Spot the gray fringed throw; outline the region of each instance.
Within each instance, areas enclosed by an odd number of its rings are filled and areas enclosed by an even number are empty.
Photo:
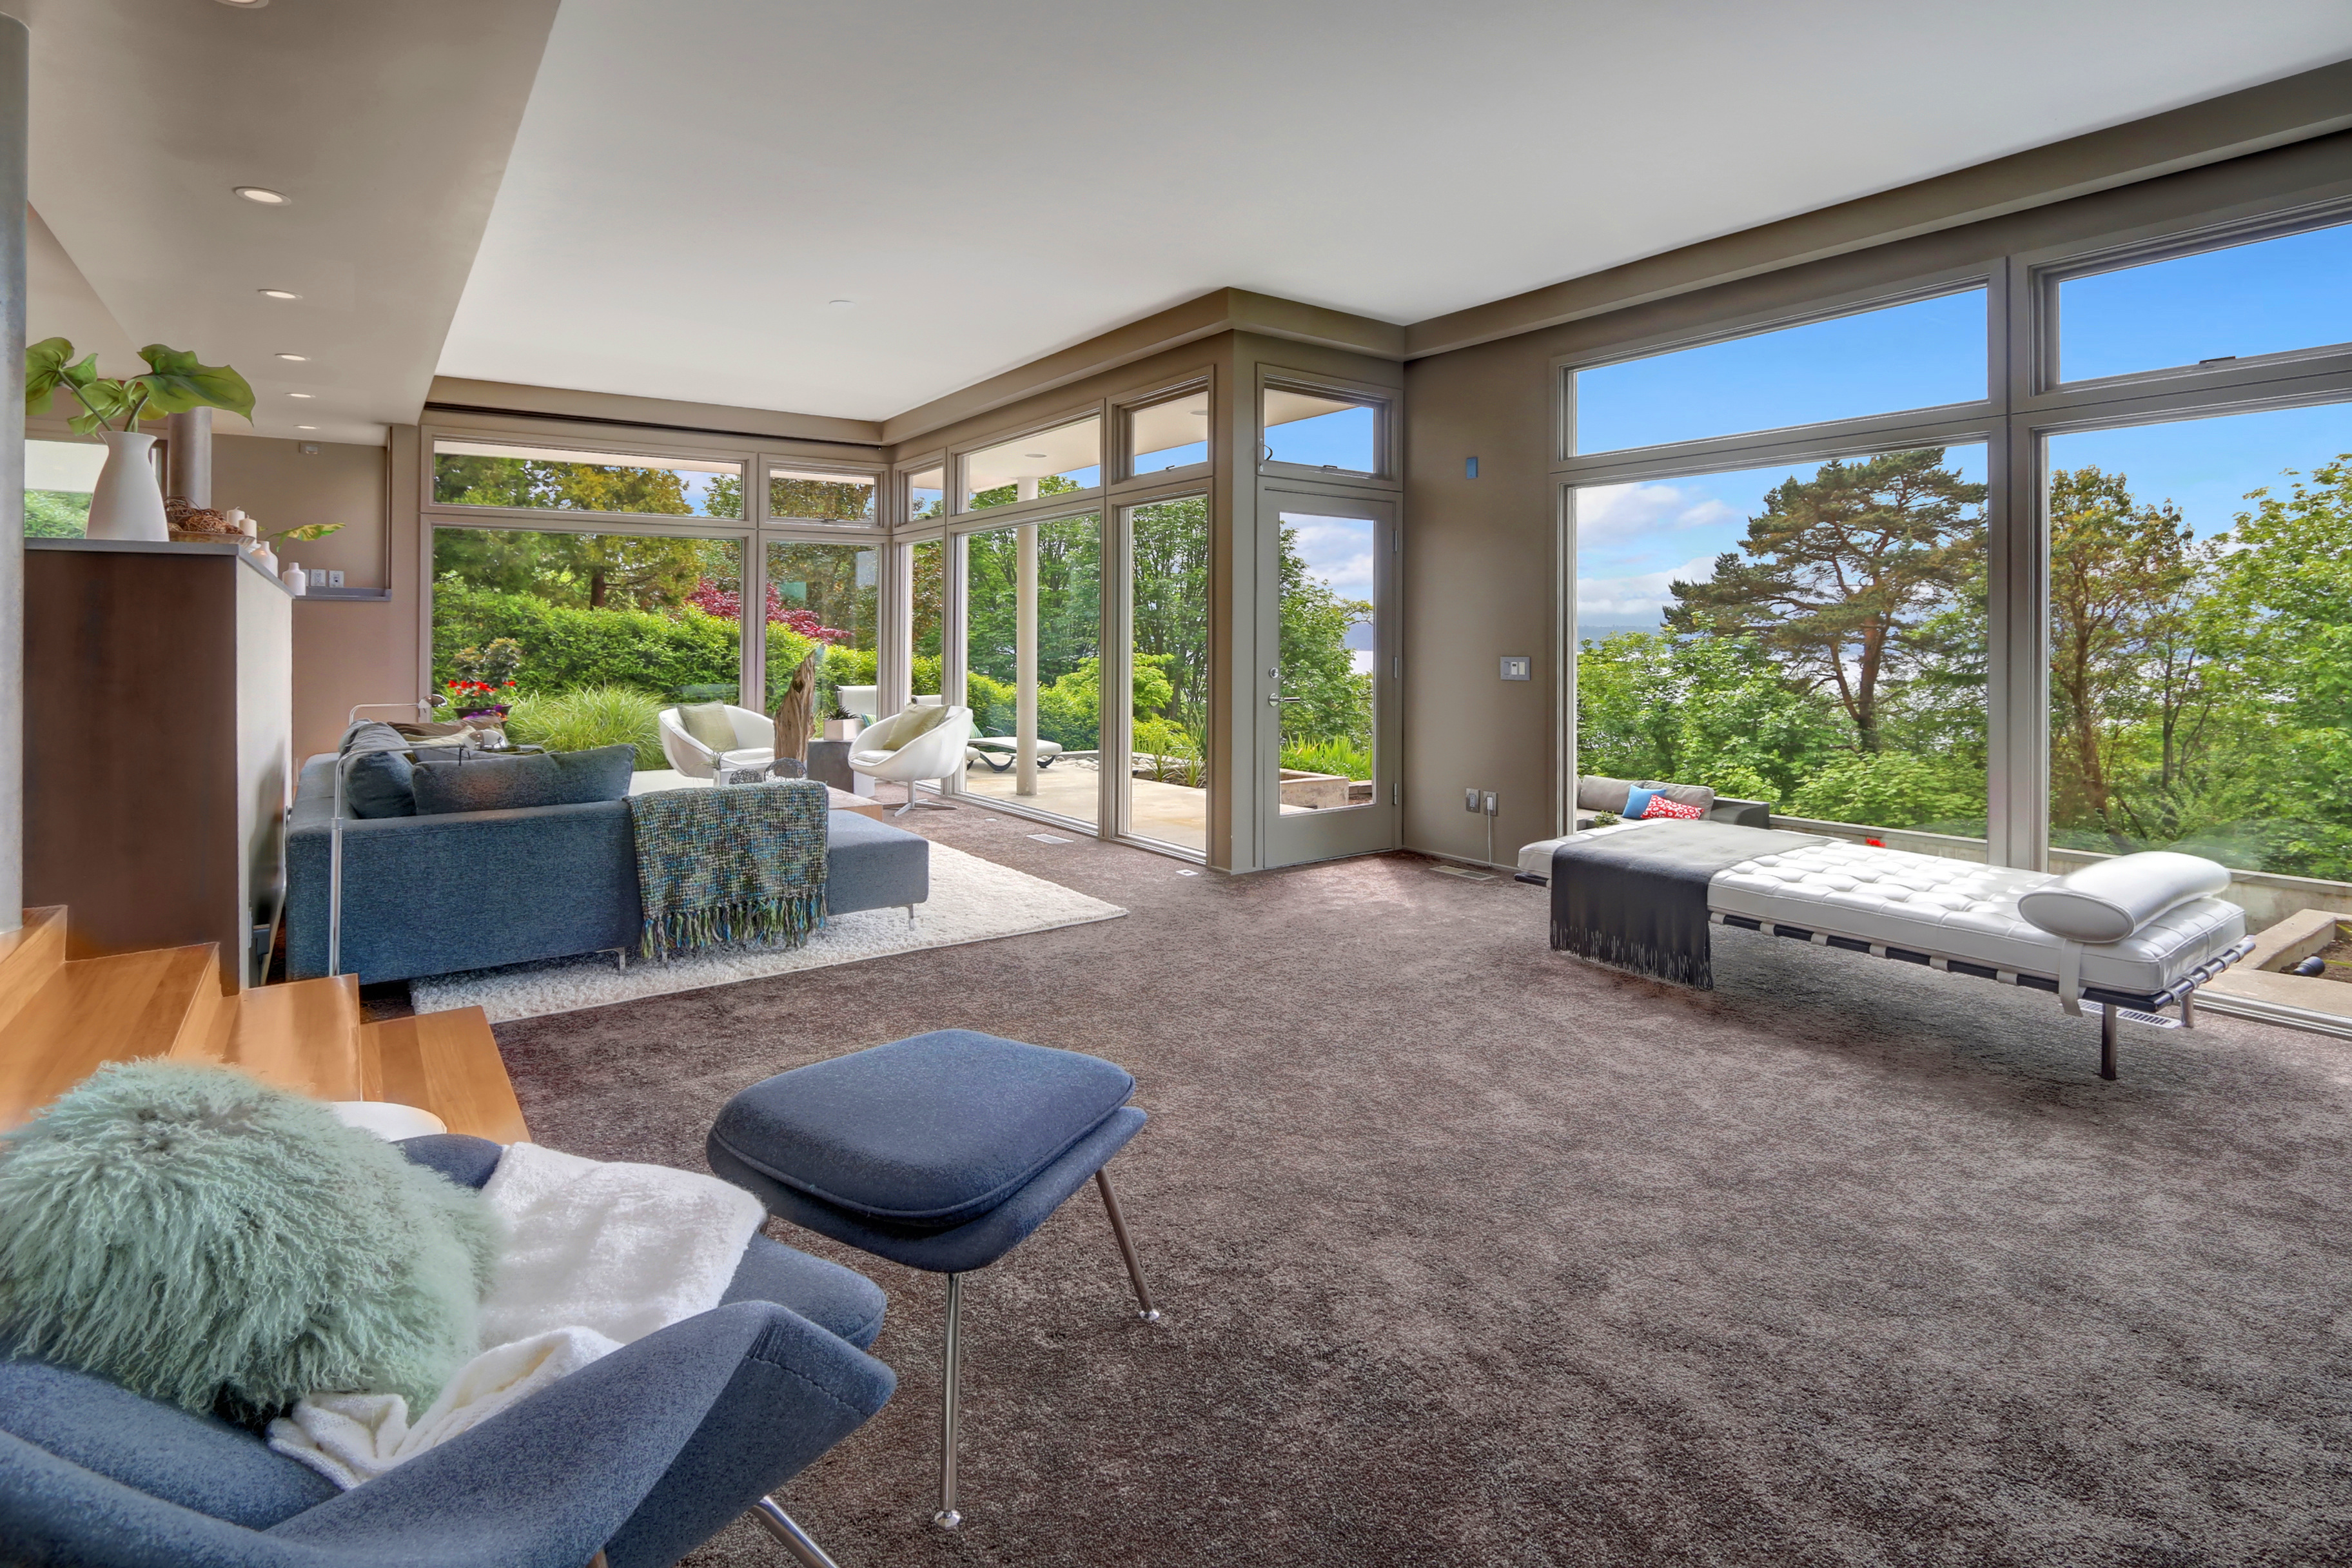
[[[827,787],[818,781],[788,780],[738,786],[667,790],[629,798],[644,919],[641,947],[646,957],[664,958],[730,945],[798,946],[824,920],[828,800]]]
[[[1551,948],[1696,988],[1713,988],[1707,891],[1713,874],[1747,859],[1827,841],[1819,837],[1717,823],[1665,820],[1642,824],[1638,829],[1562,842],[1555,851],[1550,873]]]

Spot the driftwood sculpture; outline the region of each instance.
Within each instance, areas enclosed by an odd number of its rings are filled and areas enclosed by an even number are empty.
[[[772,720],[775,730],[775,757],[780,763],[789,757],[797,763],[796,776],[805,776],[814,701],[818,653],[814,651],[807,655],[795,671],[777,706]]]

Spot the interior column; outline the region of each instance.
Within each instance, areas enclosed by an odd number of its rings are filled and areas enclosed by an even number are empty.
[[[7,365],[9,388],[0,426],[0,932],[16,931],[21,923],[23,825],[23,574],[24,401],[21,394],[26,342],[26,215],[27,197],[28,33],[21,20],[0,15],[0,358]]]

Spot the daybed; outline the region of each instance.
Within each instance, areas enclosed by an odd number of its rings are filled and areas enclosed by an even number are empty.
[[[2252,952],[2242,909],[2214,896],[2229,885],[2228,869],[2208,860],[2163,851],[2120,857],[2063,877],[1860,845],[1830,838],[1708,823],[1664,821],[1616,824],[1529,845],[1520,850],[1518,880],[1552,888],[1552,946],[1703,985],[1712,984],[1705,947],[1706,923],[1735,926],[2056,994],[2069,1014],[2088,1000],[2102,1009],[2102,1077],[2114,1079],[2118,1016],[2163,1027],[2193,1026],[2193,991]],[[1670,906],[1704,896],[1696,940]],[[2160,1016],[2178,1004],[2179,1020]]]

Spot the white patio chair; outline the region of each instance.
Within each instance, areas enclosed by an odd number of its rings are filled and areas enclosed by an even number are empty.
[[[689,777],[716,780],[722,769],[730,775],[745,772],[763,773],[774,760],[774,724],[766,715],[729,704],[725,710],[734,728],[737,746],[721,753],[688,734],[680,723],[677,708],[663,709],[658,718],[659,731],[664,752],[674,769]]]
[[[936,727],[898,745],[895,738],[912,724],[915,710],[910,708],[877,722],[856,738],[847,760],[853,771],[874,778],[905,783],[908,801],[894,816],[904,816],[919,805],[929,809],[955,809],[944,802],[920,801],[916,788],[919,781],[942,779],[961,773],[964,765],[964,752],[974,729],[972,710],[964,707],[950,707]]]

